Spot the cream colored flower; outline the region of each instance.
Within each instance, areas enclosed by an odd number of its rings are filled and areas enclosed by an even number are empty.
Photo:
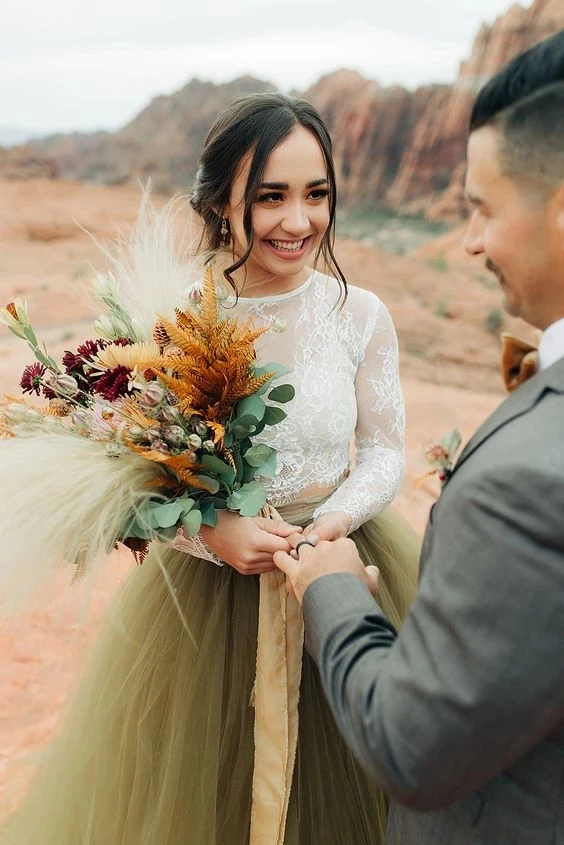
[[[132,370],[135,368],[142,371],[145,366],[159,357],[160,353],[159,347],[155,344],[151,342],[142,342],[126,346],[112,345],[107,347],[99,352],[96,358],[96,362],[104,369],[113,369],[119,366],[123,366]]]

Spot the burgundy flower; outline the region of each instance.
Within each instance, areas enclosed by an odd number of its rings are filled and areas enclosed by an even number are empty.
[[[87,340],[77,348],[76,352],[65,351],[62,361],[66,374],[75,378],[79,387],[81,394],[88,394],[92,392],[91,373],[93,360],[99,351],[105,348],[109,345],[108,341],[101,339],[95,340]],[[78,399],[81,404],[85,404],[86,396]]]
[[[133,345],[134,342],[130,339],[126,337],[121,337],[112,341],[111,345],[115,345],[124,347],[126,346]]]
[[[28,393],[30,394],[34,392],[39,396],[41,387],[41,381],[46,370],[44,366],[38,362],[36,362],[25,367],[20,383],[23,393]]]
[[[120,396],[125,396],[128,392],[128,385],[131,374],[130,368],[120,365],[115,368],[104,372],[92,385],[92,392],[98,393],[105,399],[110,402],[114,401]]]
[[[105,349],[110,343],[109,341],[102,339],[98,339],[94,340],[87,340],[77,348],[77,355],[85,361],[91,361],[97,355],[99,351]]]

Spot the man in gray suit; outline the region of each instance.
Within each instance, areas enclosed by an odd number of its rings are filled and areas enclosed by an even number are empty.
[[[520,316],[544,332],[539,349],[540,371],[511,394],[468,442],[431,513],[422,551],[420,591],[399,637],[374,600],[375,572],[364,570],[352,541],[320,542],[314,549],[295,536],[299,559],[277,552],[275,562],[285,573],[304,610],[307,647],[319,665],[324,688],[341,731],[356,756],[392,797],[387,842],[391,845],[562,845],[564,841],[564,30],[506,65],[479,93],[472,116],[468,149],[467,195],[473,210],[464,244],[469,254],[481,254],[501,285],[508,313]]]

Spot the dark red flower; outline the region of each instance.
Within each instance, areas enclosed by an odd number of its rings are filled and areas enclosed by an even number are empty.
[[[100,338],[95,340],[87,340],[77,348],[77,355],[85,361],[91,361],[97,355],[99,351],[104,349],[111,344],[109,341]]]
[[[130,339],[126,337],[120,337],[113,341],[111,345],[115,345],[124,347],[126,346],[133,345],[134,342]]]
[[[120,365],[115,368],[104,372],[96,381],[92,383],[92,392],[98,393],[105,399],[110,402],[114,401],[120,396],[125,396],[128,392],[128,384],[131,374],[131,370],[124,366]]]
[[[38,362],[36,362],[25,367],[20,383],[23,393],[28,393],[30,394],[34,392],[39,396],[41,387],[41,380],[46,371],[44,366]]]
[[[44,396],[49,400],[51,400],[59,398],[53,389],[46,385],[43,385],[42,390]]]

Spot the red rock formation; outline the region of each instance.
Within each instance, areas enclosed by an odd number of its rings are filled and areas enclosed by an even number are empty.
[[[127,125],[116,133],[106,133],[59,135],[30,144],[30,148],[45,151],[56,161],[65,177],[82,179],[114,185],[137,180],[144,182],[150,177],[155,191],[171,191],[184,188],[191,183],[202,142],[210,125],[220,111],[235,98],[251,92],[274,90],[269,83],[246,76],[222,85],[194,79],[172,95],[157,97]]]
[[[397,175],[401,162],[413,143],[414,131],[432,103],[439,103],[450,90],[448,86],[430,86],[418,89],[414,94],[399,86],[385,88],[353,71],[342,70],[323,78],[303,95],[318,108],[326,120],[333,138],[335,161],[341,196],[350,202],[386,204],[387,194]]]
[[[432,103],[416,130],[413,144],[404,157],[396,180],[387,195],[388,204],[393,208],[409,211],[422,211],[429,217],[457,218],[463,211],[462,184],[468,121],[474,96],[482,86],[500,67],[519,53],[564,27],[564,2],[560,0],[535,0],[527,10],[515,4],[491,26],[483,25],[475,38],[469,59],[461,64],[459,75],[440,111]],[[428,191],[428,181],[420,178],[433,163],[446,174],[452,172],[452,177],[445,191]]]
[[[319,108],[329,125],[334,141],[335,157],[341,198],[348,203],[377,205],[408,213],[422,213],[431,218],[459,219],[464,213],[462,186],[468,119],[472,101],[482,84],[510,58],[564,26],[564,0],[535,0],[527,10],[515,4],[491,26],[481,26],[467,61],[462,63],[455,85],[423,86],[412,93],[398,86],[385,88],[353,71],[341,70],[321,79],[303,95]],[[111,184],[151,178],[155,189],[169,191],[186,188],[192,181],[201,144],[212,119],[235,97],[253,91],[273,90],[269,84],[246,76],[224,86],[193,80],[172,96],[155,98],[133,121],[117,133],[76,134],[49,138],[29,145],[27,149],[51,156],[62,175]]]
[[[398,87],[385,89],[355,73],[340,71],[321,80],[305,94],[320,110],[329,123],[333,134],[341,195],[348,202],[372,202],[405,213],[422,213],[433,219],[458,219],[466,213],[462,186],[468,121],[473,100],[480,87],[504,64],[516,55],[564,26],[564,0],[535,0],[528,10],[515,3],[491,26],[482,25],[475,39],[469,59],[461,64],[455,85],[420,88],[411,93]]]

